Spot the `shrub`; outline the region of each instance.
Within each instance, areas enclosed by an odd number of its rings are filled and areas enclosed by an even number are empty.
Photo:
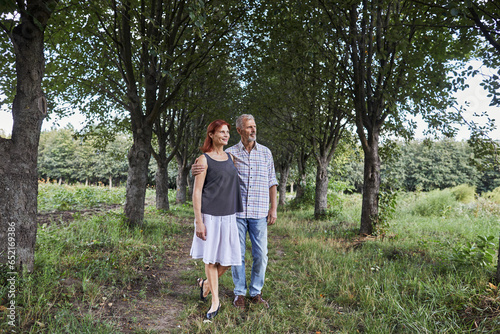
[[[112,189],[101,187],[95,187],[80,185],[60,185],[49,183],[40,182],[38,196],[38,210],[43,211],[58,210],[56,211],[73,210],[95,207],[105,204],[120,204],[124,202],[126,189],[122,187]]]
[[[476,240],[473,242],[467,242],[466,245],[461,245],[453,247],[452,251],[451,260],[456,263],[462,265],[468,265],[491,266],[493,265],[495,261],[496,245],[494,241],[494,236],[484,236],[478,235]]]
[[[304,188],[304,195],[300,198],[295,198],[290,202],[289,207],[291,209],[306,209],[312,207],[314,207],[315,201],[315,185],[310,183],[307,183]]]
[[[327,217],[330,218],[339,218],[342,216],[344,201],[344,195],[343,195],[345,191],[352,190],[350,186],[349,186],[347,182],[338,181],[334,180],[330,180],[328,188],[328,192],[327,197],[328,206]]]
[[[475,198],[475,193],[476,195],[475,189],[476,191],[475,186],[471,186],[466,184],[462,184],[451,189],[451,191],[455,197],[457,201],[464,203],[468,203],[472,202]]]
[[[413,211],[414,214],[422,216],[447,216],[457,205],[456,197],[451,191],[450,189],[446,189],[442,190],[434,190],[425,194],[416,201]]]
[[[500,204],[500,187],[498,187],[493,190],[484,194],[483,195],[482,197],[494,202],[497,204]]]

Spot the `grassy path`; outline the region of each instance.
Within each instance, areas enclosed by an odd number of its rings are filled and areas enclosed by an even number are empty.
[[[312,210],[280,211],[277,224],[269,229],[269,260],[263,295],[271,304],[269,311],[250,304],[244,312],[233,308],[232,278],[229,272],[220,279],[221,311],[213,323],[204,322],[203,316],[210,304],[200,302],[195,277],[205,276],[203,264],[190,258],[189,253],[193,233],[192,208],[189,204],[173,206],[169,212],[158,212],[151,203],[147,206],[144,225],[133,229],[124,226],[122,210],[119,206],[90,211],[52,212],[40,221],[37,243],[35,273],[20,276],[17,284],[18,333],[89,333],[96,334],[135,333],[139,334],[168,333],[476,333],[500,333],[500,292],[493,279],[494,267],[469,261],[461,263],[456,261],[458,246],[473,242],[478,235],[498,235],[500,231],[500,206],[483,201],[473,206],[458,205],[452,210],[447,207],[446,215],[416,215],[413,208],[427,197],[411,194],[400,202],[396,216],[384,237],[361,238],[357,235],[360,197],[350,196],[344,198],[340,216],[326,220],[311,220]],[[7,300],[6,275],[0,269],[0,333],[8,333],[11,328],[7,325],[5,307]]]

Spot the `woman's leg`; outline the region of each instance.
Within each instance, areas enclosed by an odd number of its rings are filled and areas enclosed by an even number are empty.
[[[219,263],[218,268],[218,277],[220,277],[231,267],[229,266],[221,266]]]
[[[203,284],[202,282],[204,280],[200,279],[199,284],[200,288],[202,283],[203,285],[203,296],[206,297],[207,297],[211,290],[210,289],[209,280],[207,275],[207,279],[206,279]],[[230,266],[225,266],[217,265],[217,269],[218,277],[221,277],[228,269],[229,271]]]
[[[207,277],[207,281],[205,281],[205,284],[208,284],[209,289],[212,294],[212,302],[211,307],[207,313],[211,313],[217,310],[220,304],[218,290],[219,264],[205,264],[205,272]]]

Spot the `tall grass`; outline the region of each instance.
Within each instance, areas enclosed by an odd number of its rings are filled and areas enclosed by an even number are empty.
[[[117,327],[111,323],[102,323],[102,319],[96,318],[91,311],[99,308],[106,296],[116,295],[118,291],[143,279],[143,268],[156,263],[162,264],[162,259],[166,251],[178,248],[178,235],[188,233],[180,218],[169,213],[160,213],[150,207],[146,209],[145,221],[142,226],[131,229],[124,225],[123,209],[117,209],[87,217],[79,216],[71,222],[60,222],[39,226],[35,251],[35,268],[33,274],[21,273],[17,282],[16,308],[17,318],[16,329],[24,333],[117,333]],[[83,203],[89,207],[93,205],[91,201],[81,201],[82,198],[101,194],[102,203],[123,202],[124,189],[117,189],[102,195],[106,189],[78,186],[60,186],[48,184],[42,186],[41,196],[49,197],[41,202],[52,203],[50,208],[56,208],[70,197],[77,198],[80,208],[84,208]],[[7,267],[0,267],[0,306],[7,302]],[[4,312],[0,312],[0,332],[10,332]]]
[[[360,239],[358,235],[360,196],[350,196],[344,200],[342,219],[317,221],[312,220],[313,210],[290,211],[282,212],[276,225],[270,229],[270,250],[264,297],[271,303],[271,309],[265,310],[251,305],[244,314],[231,307],[231,295],[224,297],[222,315],[212,323],[204,323],[202,319],[204,308],[194,306],[186,319],[192,333],[465,333],[495,333],[500,331],[500,301],[497,287],[493,285],[494,267],[470,263],[464,266],[452,260],[453,246],[466,243],[480,235],[499,235],[498,206],[485,206],[481,203],[461,204],[449,190],[440,194],[402,194],[395,217],[383,237]],[[232,287],[231,278],[227,277],[222,284]],[[430,203],[429,210],[417,211]],[[198,317],[193,323],[192,315]]]
[[[180,327],[169,331],[184,333],[500,333],[500,298],[494,280],[495,267],[489,263],[459,262],[453,257],[455,247],[476,241],[477,236],[494,236],[496,250],[500,231],[500,206],[483,197],[466,204],[458,201],[451,191],[401,194],[394,217],[385,228],[385,233],[378,237],[361,238],[358,234],[361,200],[359,195],[338,195],[339,208],[333,208],[340,213],[327,220],[313,220],[313,207],[281,210],[276,225],[269,228],[269,262],[263,294],[272,306],[267,310],[249,303],[244,313],[231,306],[233,283],[229,272],[220,278],[222,309],[214,321],[207,323],[202,319],[210,304],[197,301],[198,290],[193,289],[192,298],[180,295],[186,307],[179,315]],[[18,303],[20,318],[18,326],[24,333],[120,333],[114,322],[104,322],[91,311],[99,307],[104,297],[128,292],[125,287],[142,280],[139,268],[152,264],[161,265],[164,254],[177,249],[180,238],[189,238],[192,234],[192,209],[190,204],[173,206],[169,213],[160,213],[150,206],[146,208],[146,221],[143,227],[135,229],[125,228],[120,210],[85,218],[81,216],[70,223],[49,224],[39,228],[36,250],[35,273],[20,276]],[[203,266],[196,264],[182,273],[182,281],[191,281],[193,277],[204,275]],[[0,305],[6,302],[5,273],[4,267],[0,272]],[[0,331],[8,329],[4,314],[0,311]],[[163,333],[168,331],[133,329],[132,333]],[[159,290],[157,294],[160,301],[167,291]],[[247,263],[251,263],[250,252],[247,252]]]
[[[59,185],[55,183],[45,182],[39,182],[38,193],[38,211],[67,210],[73,210],[96,207],[105,204],[123,204],[125,197],[125,187],[110,188],[102,186],[98,187],[94,186],[72,185]]]

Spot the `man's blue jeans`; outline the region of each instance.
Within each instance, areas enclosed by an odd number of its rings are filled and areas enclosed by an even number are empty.
[[[241,295],[245,296],[247,291],[245,268],[246,235],[247,231],[250,237],[252,248],[251,247],[253,261],[251,273],[251,278],[249,288],[249,293],[252,298],[260,293],[264,285],[266,268],[268,260],[267,235],[267,218],[256,219],[246,218],[237,218],[241,250],[242,262],[241,266],[232,266],[232,275],[235,286],[234,291],[235,295]]]

